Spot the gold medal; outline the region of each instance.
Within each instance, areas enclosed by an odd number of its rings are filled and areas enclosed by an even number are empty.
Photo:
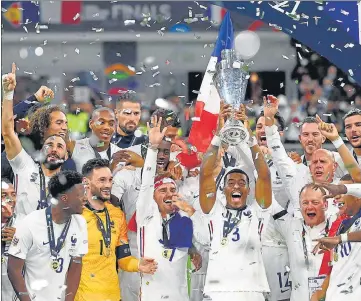
[[[338,260],[338,253],[334,251],[333,258],[334,256],[334,261],[337,262]]]
[[[1,262],[4,263],[5,263],[6,259],[5,260],[5,256],[2,256],[1,258]]]
[[[59,267],[59,262],[55,259],[54,260],[53,259],[51,263],[51,267],[55,272]]]
[[[228,240],[225,236],[221,241],[221,245],[224,246],[228,243]]]
[[[162,256],[167,259],[169,259],[171,257],[172,251],[171,249],[164,249],[162,252]]]
[[[111,253],[111,251],[110,247],[106,247],[105,250],[105,255],[106,257],[110,257]]]

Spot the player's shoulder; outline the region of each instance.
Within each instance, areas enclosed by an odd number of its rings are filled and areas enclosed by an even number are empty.
[[[73,223],[81,229],[82,229],[84,226],[85,228],[87,223],[85,217],[79,214],[75,214],[72,216],[75,223]]]
[[[123,211],[119,208],[108,202],[104,204],[105,205],[111,218],[120,219],[125,219],[125,215]]]

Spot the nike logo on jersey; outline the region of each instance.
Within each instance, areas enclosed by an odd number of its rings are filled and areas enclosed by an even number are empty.
[[[49,242],[43,242],[43,245],[45,245],[49,244]]]
[[[291,289],[283,290],[281,288],[281,293],[284,293],[290,290]]]

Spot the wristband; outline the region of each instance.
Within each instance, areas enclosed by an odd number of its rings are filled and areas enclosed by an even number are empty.
[[[221,146],[221,141],[220,137],[215,135],[212,139],[211,143],[212,145],[217,147]]]
[[[14,91],[4,92],[3,90],[3,99],[8,101],[12,101],[14,96]]]
[[[348,242],[348,233],[344,233],[340,235],[341,239],[341,242],[344,243]]]
[[[258,144],[257,140],[255,136],[252,136],[248,142],[247,142],[250,148],[251,148]]]
[[[332,141],[332,143],[336,149],[340,148],[344,143],[343,139],[340,137],[339,136],[336,140]]]
[[[159,144],[153,144],[149,143],[148,148],[152,149],[153,150],[158,150]]]

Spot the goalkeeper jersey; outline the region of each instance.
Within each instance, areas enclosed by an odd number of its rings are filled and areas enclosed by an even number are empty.
[[[110,218],[111,242],[110,254],[107,258],[106,248],[101,231],[98,227],[98,220],[96,215],[101,219],[106,230],[106,217],[105,210],[94,210],[89,207],[84,209],[83,216],[87,222],[89,250],[87,255],[83,257],[81,277],[79,287],[74,301],[118,301],[121,299],[120,294],[120,287],[116,265],[117,259],[115,250],[117,246],[128,244],[127,233],[127,227],[124,213],[118,208],[109,203],[105,203]]]

